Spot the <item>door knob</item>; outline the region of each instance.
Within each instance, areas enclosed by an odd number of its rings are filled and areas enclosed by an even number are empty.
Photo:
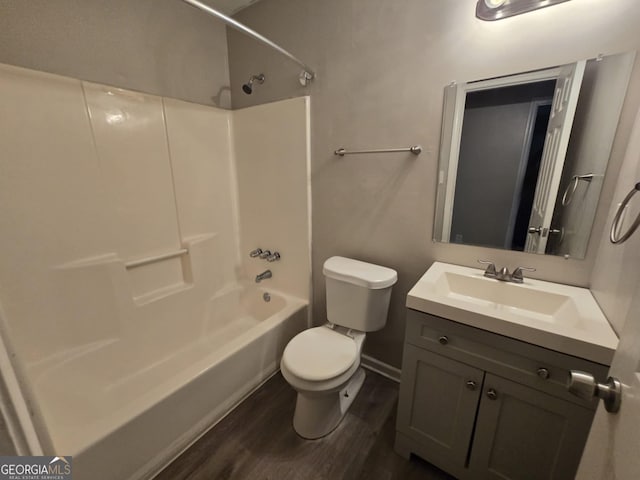
[[[528,229],[528,233],[531,234],[536,234],[540,235],[542,231],[542,227],[541,226],[539,227],[529,227]]]
[[[495,389],[489,389],[486,394],[488,398],[492,400],[496,400],[498,395]]]
[[[449,340],[447,336],[440,336],[438,340],[441,345],[447,345],[449,342]]]
[[[549,235],[554,235],[558,236],[558,241],[561,242],[564,240],[565,236],[565,231],[564,227],[559,227],[561,228],[550,228],[549,233]]]
[[[477,384],[475,381],[471,380],[470,380],[466,382],[466,385],[469,390],[476,390],[477,386]]]
[[[592,374],[585,372],[570,370],[567,388],[569,392],[581,398],[588,400],[594,397],[598,397],[604,401],[605,409],[611,413],[617,413],[620,408],[622,393],[621,382],[616,378],[612,377],[608,377],[606,383],[598,383]]]

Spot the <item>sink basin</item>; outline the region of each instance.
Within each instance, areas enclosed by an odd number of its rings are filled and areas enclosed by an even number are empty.
[[[468,275],[446,271],[436,279],[436,292],[441,295],[464,302],[474,303],[478,306],[488,308],[547,322],[562,323],[568,325],[578,325],[580,319],[575,304],[569,295],[556,293],[539,289],[523,287],[518,284],[502,282],[487,278],[480,273]]]
[[[603,364],[609,365],[618,342],[617,337],[588,289],[531,279],[525,279],[523,284],[503,282],[483,276],[483,270],[436,262],[429,269],[407,295],[407,307],[541,346]]]

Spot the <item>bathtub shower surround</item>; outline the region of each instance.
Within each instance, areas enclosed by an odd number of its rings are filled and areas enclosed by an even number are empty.
[[[309,243],[310,233],[310,179],[309,124],[309,110],[301,99],[293,99],[234,111],[233,135],[239,195],[240,251],[246,267],[246,276],[252,279],[267,269],[273,270],[273,277],[261,284],[267,287],[290,293],[301,298],[308,298],[311,287],[310,254]],[[250,258],[249,253],[259,246],[280,252],[281,258],[275,263]],[[293,119],[287,122],[274,122],[274,118]]]
[[[307,326],[310,288],[308,98],[299,98],[234,112],[133,92],[0,64],[0,142],[5,152],[0,160],[0,228],[3,233],[0,260],[0,301],[6,345],[12,351],[44,452],[74,456],[74,470],[80,478],[147,478],[275,371],[286,342]],[[284,257],[270,266],[274,279],[257,286],[254,271],[245,245],[277,245]],[[281,220],[264,222],[256,213],[266,208],[266,218],[276,211]],[[263,188],[279,192],[273,201],[265,203]],[[275,172],[257,181],[254,172]]]

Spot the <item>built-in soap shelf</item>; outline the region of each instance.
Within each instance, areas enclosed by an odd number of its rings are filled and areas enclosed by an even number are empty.
[[[138,308],[195,288],[198,276],[208,275],[195,265],[194,257],[200,258],[199,265],[212,264],[205,259],[214,254],[216,233],[210,233],[186,238],[181,247],[170,251],[126,260],[115,253],[103,254],[76,260],[54,267],[54,270],[85,270],[87,278],[108,276],[113,287],[113,295],[121,301],[127,302],[127,298]]]
[[[125,263],[126,274],[131,288],[131,294],[136,305],[143,305],[166,297],[190,287],[192,283],[190,263],[191,259],[189,255],[178,253],[185,249],[180,248],[167,252],[161,252],[156,255],[146,255]]]
[[[177,250],[157,255],[131,260],[125,263],[125,268],[129,270],[129,269],[136,268],[169,259],[180,257],[189,253],[188,249],[182,248]]]

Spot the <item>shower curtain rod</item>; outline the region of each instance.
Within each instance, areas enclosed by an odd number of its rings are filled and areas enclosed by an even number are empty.
[[[306,85],[308,81],[312,80],[315,76],[315,72],[311,69],[303,62],[286,50],[267,38],[241,23],[213,8],[197,0],[182,0],[182,1],[207,13],[221,20],[231,27],[274,49],[290,59],[302,67],[303,71],[300,75],[300,81],[302,85]]]

